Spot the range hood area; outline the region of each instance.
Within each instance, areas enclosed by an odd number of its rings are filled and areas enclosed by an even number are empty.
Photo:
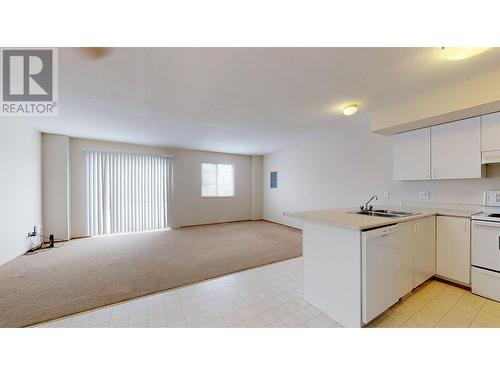
[[[500,111],[495,113],[491,113],[481,116],[481,164],[493,164],[500,163]]]
[[[483,151],[481,155],[481,161],[483,165],[490,164],[500,164],[500,150],[496,151]]]

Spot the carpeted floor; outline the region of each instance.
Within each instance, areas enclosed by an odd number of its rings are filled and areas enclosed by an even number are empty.
[[[31,255],[18,257],[0,267],[0,327],[22,327],[145,295],[265,264],[296,257],[301,255],[301,231],[264,221],[210,225],[155,232],[98,237],[71,241],[60,248]]]

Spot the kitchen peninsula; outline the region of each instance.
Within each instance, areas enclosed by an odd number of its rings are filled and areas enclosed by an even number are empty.
[[[405,295],[436,274],[436,240],[437,220],[445,220],[458,221],[464,230],[452,236],[459,236],[468,247],[463,250],[464,256],[470,253],[470,218],[478,210],[466,210],[418,207],[401,210],[393,208],[374,209],[372,213],[362,212],[352,208],[334,209],[285,213],[285,216],[303,220],[304,298],[309,302],[346,327],[362,327],[381,314]],[[469,275],[470,269],[470,256],[457,265],[463,273]],[[450,279],[466,285],[470,282],[468,276],[461,279],[453,274]],[[446,279],[448,275],[441,275]],[[400,213],[395,215],[390,212]]]

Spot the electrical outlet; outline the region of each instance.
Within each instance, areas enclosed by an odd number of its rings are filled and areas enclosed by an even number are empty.
[[[385,197],[386,199],[390,197],[390,192],[389,191],[385,191],[383,195],[384,195],[384,199]]]
[[[430,192],[419,192],[419,198],[422,199],[429,199],[430,197]]]
[[[27,237],[34,237],[40,235],[42,232],[42,226],[40,225],[35,225],[32,232],[28,232]]]
[[[37,235],[37,229],[35,225],[33,228],[33,231],[32,232],[28,232],[27,237],[33,237]]]

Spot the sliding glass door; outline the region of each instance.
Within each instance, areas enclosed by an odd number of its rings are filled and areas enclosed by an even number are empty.
[[[86,156],[87,208],[87,231],[90,236],[106,234],[162,229],[167,227],[167,215],[169,187],[170,159],[163,156],[128,154],[93,151],[87,151]]]

